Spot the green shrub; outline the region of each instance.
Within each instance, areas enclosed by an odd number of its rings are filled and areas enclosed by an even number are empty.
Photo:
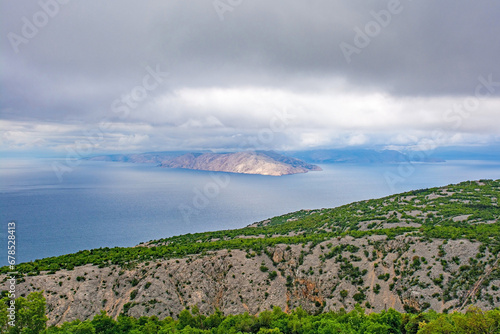
[[[366,299],[366,295],[361,291],[357,292],[357,293],[353,295],[353,298],[356,302],[360,303]]]

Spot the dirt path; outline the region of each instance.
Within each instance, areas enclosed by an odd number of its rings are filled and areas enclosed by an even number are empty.
[[[488,269],[486,271],[484,275],[480,277],[473,287],[467,294],[465,299],[461,306],[454,310],[459,312],[463,310],[467,303],[470,297],[477,293],[477,292],[485,278],[489,276],[495,267],[498,265],[500,258],[497,258],[497,259],[493,265]]]

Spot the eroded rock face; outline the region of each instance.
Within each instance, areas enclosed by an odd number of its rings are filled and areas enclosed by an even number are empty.
[[[56,324],[77,319],[89,319],[104,309],[115,318],[122,312],[135,317],[156,315],[161,318],[176,315],[187,306],[197,305],[202,313],[211,313],[217,308],[228,314],[248,312],[255,314],[276,305],[287,311],[299,306],[311,312],[325,310],[352,309],[357,302],[371,311],[379,311],[391,307],[404,312],[404,305],[420,310],[428,308],[438,311],[460,307],[465,295],[474,288],[475,281],[457,284],[457,279],[479,252],[479,244],[465,240],[451,240],[446,243],[437,239],[424,241],[416,237],[402,236],[387,241],[385,236],[376,235],[357,239],[350,237],[329,240],[316,245],[277,245],[260,254],[238,250],[222,250],[203,255],[138,264],[132,268],[86,266],[78,267],[71,271],[62,270],[55,273],[24,277],[17,285],[19,295],[42,290],[47,300],[49,323]],[[500,270],[492,267],[494,255],[484,251],[478,265],[490,273],[487,286],[483,285],[480,293],[473,296],[472,303],[484,309],[491,309],[500,305]]]

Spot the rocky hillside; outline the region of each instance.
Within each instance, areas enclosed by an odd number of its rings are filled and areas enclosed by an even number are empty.
[[[248,312],[254,314],[277,305],[287,311],[300,306],[311,312],[354,308],[357,303],[371,311],[379,311],[390,307],[407,312],[431,309],[438,311],[463,310],[471,304],[486,310],[500,306],[500,270],[498,256],[500,249],[500,181],[482,180],[443,187],[409,192],[379,199],[359,202],[332,209],[300,211],[256,223],[244,229],[192,234],[153,241],[131,248],[97,249],[18,265],[18,293],[26,295],[30,292],[43,290],[47,300],[50,323],[54,324],[75,319],[88,319],[103,309],[113,316],[123,313],[134,316],[151,315],[176,317],[182,309],[197,305],[202,313],[211,313],[217,308],[228,314]]]
[[[226,153],[186,153],[164,152],[126,155],[108,155],[89,158],[89,160],[96,161],[112,161],[142,163],[155,163],[162,167],[225,172],[249,174],[255,174],[277,176],[301,173],[306,173],[309,171],[321,171],[320,167],[309,164],[301,160],[289,157],[270,151],[244,151],[246,152]]]

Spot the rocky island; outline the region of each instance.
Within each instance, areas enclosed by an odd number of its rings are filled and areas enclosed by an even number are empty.
[[[159,152],[123,155],[123,154],[95,156],[87,159],[93,161],[110,161],[140,163],[156,163],[158,166],[166,168],[180,168],[198,170],[251,174],[278,176],[301,173],[306,173],[309,171],[321,171],[322,169],[318,166],[310,164],[298,159],[290,157],[271,151],[244,151],[242,152],[223,153]]]

